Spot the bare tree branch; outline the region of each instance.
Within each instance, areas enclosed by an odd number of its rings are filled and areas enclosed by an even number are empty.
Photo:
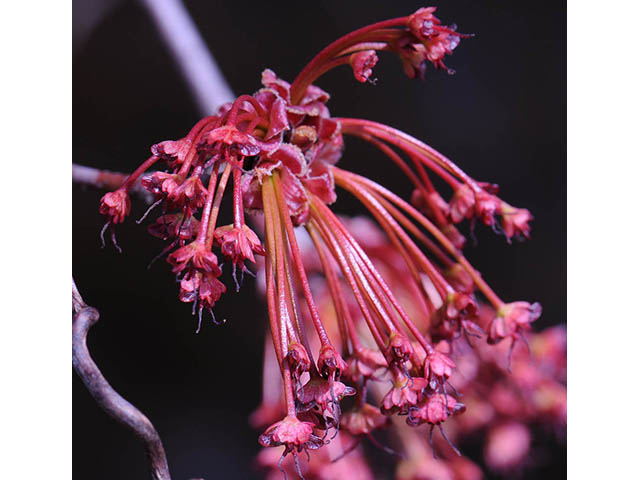
[[[72,181],[76,183],[93,186],[99,189],[104,189],[110,191],[116,190],[122,185],[128,174],[79,165],[80,164],[72,163]],[[130,189],[129,191],[142,199],[148,204],[152,203],[154,196],[142,186],[139,178]]]
[[[99,312],[85,303],[78,291],[75,282],[72,278],[72,300],[73,316],[72,337],[73,367],[95,400],[102,409],[116,420],[131,430],[143,443],[149,464],[150,476],[151,480],[171,480],[163,444],[158,433],[148,418],[134,406],[117,393],[109,384],[91,357],[86,344],[86,338],[90,328],[99,320]]]
[[[234,100],[234,96],[214,58],[209,51],[205,42],[184,5],[180,0],[142,0],[175,60],[182,73],[197,104],[202,114],[207,115],[215,113],[220,105]]]
[[[114,190],[120,187],[128,175],[124,173],[110,171],[79,165],[74,163],[72,166],[72,178],[73,182],[94,186],[101,189]]]

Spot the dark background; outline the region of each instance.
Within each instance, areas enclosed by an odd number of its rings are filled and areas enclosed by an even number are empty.
[[[358,84],[346,68],[328,74],[317,83],[332,94],[329,106],[333,115],[369,118],[400,128],[442,151],[475,178],[500,184],[502,197],[513,205],[530,209],[535,217],[531,240],[511,245],[485,228],[476,228],[479,245],[466,251],[470,259],[505,300],[540,300],[545,310],[536,328],[566,322],[566,9],[565,2],[449,1],[440,3],[437,15],[445,24],[458,23],[460,31],[476,33],[475,39],[463,40],[446,64],[458,72],[452,77],[430,68],[425,82],[407,80],[397,59],[383,53],[374,73],[378,86]],[[239,293],[229,292],[216,307],[216,315],[229,321],[219,328],[206,322],[198,336],[188,306],[177,301],[177,289],[167,264],[161,261],[147,271],[147,264],[162,248],[162,243],[146,234],[146,228],[129,221],[117,232],[123,255],[110,248],[100,250],[98,202],[104,191],[73,185],[73,274],[86,302],[100,309],[101,319],[89,336],[89,349],[112,386],[149,416],[162,436],[174,478],[258,478],[251,461],[258,450],[257,433],[247,425],[247,416],[260,402],[261,372],[265,307],[255,298],[252,279]],[[78,164],[129,172],[147,157],[151,143],[182,137],[200,117],[185,84],[143,7],[134,2],[74,0],[73,95],[73,160]],[[255,2],[198,0],[185,2],[235,93],[251,93],[259,88],[260,72],[267,66],[289,81],[324,46],[346,32],[376,21],[409,14],[425,4],[414,2]],[[130,434],[99,410],[74,374],[73,405],[73,466],[76,479],[147,478],[142,448]],[[406,191],[407,181],[373,150],[349,137],[341,166],[380,180],[396,191]],[[535,440],[533,456],[542,466],[525,470],[516,478],[565,477],[566,449],[546,433]],[[335,208],[349,214],[360,210],[342,193]],[[144,205],[134,200],[132,219],[144,212]],[[476,447],[471,441],[464,452],[479,459]]]

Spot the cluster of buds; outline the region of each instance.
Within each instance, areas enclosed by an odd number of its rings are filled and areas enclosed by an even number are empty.
[[[150,233],[169,242],[164,252],[180,283],[179,300],[193,304],[193,312],[210,311],[226,291],[219,256],[231,263],[237,288],[236,270],[248,271],[246,264],[263,255],[264,285],[273,351],[283,395],[269,394],[270,401],[253,416],[255,424],[267,427],[258,439],[264,447],[283,447],[281,459],[291,453],[297,473],[302,476],[298,454],[326,446],[339,432],[356,440],[390,424],[392,415],[404,415],[409,426],[431,425],[430,440],[436,425],[447,440],[442,424],[465,410],[450,382],[457,366],[452,356],[454,341],[488,335],[493,344],[505,338],[524,339],[530,323],[540,315],[539,305],[520,302],[505,304],[460,252],[465,240],[454,225],[464,219],[479,220],[495,229],[499,215],[507,238],[528,234],[531,215],[498,199],[496,186],[474,180],[442,154],[414,138],[387,125],[360,119],[332,117],[326,105],[330,96],[312,83],[332,68],[349,64],[357,81],[369,81],[381,50],[398,55],[409,78],[422,77],[428,63],[444,69],[443,59],[466,36],[440,24],[431,6],[406,17],[380,22],[354,31],[324,48],[290,84],[268,69],[262,73],[262,88],[252,95],[243,95],[197,123],[183,139],[160,142],[151,148],[152,155],[127,178],[119,189],[104,196],[99,210],[108,217],[107,228],[123,222],[130,211],[129,189],[150,167],[164,164],[166,168],[142,176],[142,185],[156,197],[162,213],[149,228]],[[415,188],[410,202],[367,178],[337,167],[346,134],[361,138],[379,148],[409,179]],[[337,200],[336,186],[356,197],[374,218],[382,232],[360,235],[328,207]],[[232,184],[233,224],[219,226],[218,219],[229,180]],[[378,247],[389,250],[384,265],[376,267],[370,246],[371,236],[386,238]],[[498,313],[488,328],[479,324],[479,295]],[[452,188],[449,203],[436,191],[430,177],[436,175]],[[392,383],[391,389],[376,396],[368,390],[370,383],[385,379]],[[245,221],[245,213],[253,216],[260,225],[261,239]],[[342,399],[354,396],[354,408],[342,415]],[[328,305],[317,302],[324,293]]]

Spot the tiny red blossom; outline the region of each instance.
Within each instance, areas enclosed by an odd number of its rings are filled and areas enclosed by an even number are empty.
[[[200,208],[204,205],[207,195],[207,191],[199,177],[193,176],[188,178],[183,182],[169,194],[169,199],[179,206],[187,205],[193,208]]]
[[[406,362],[410,357],[413,350],[411,343],[408,338],[404,335],[398,332],[392,332],[389,338],[389,347],[388,345],[389,352],[396,361],[400,363]]]
[[[529,239],[530,231],[530,227],[529,222],[533,221],[533,217],[529,211],[530,210],[512,207],[504,202],[502,202],[500,208],[500,214],[502,218],[502,228],[507,239],[509,240],[515,236],[522,236]]]
[[[218,276],[213,273],[209,272],[189,271],[180,282],[180,290],[179,299],[186,303],[195,302],[199,300],[203,308],[212,308],[214,305],[226,291],[226,286],[218,280]]]
[[[289,345],[286,358],[289,363],[290,368],[294,377],[299,378],[303,373],[308,372],[311,366],[311,362],[304,346],[298,342],[296,342]]]
[[[427,355],[424,368],[425,372],[425,378],[429,379],[432,375],[442,380],[446,379],[450,377],[456,365],[454,361],[446,354],[437,349]],[[439,345],[443,344],[448,346],[448,342],[441,341]]]
[[[245,270],[244,261],[248,261],[255,262],[254,254],[261,255],[265,254],[264,248],[258,236],[245,223],[240,227],[235,227],[232,225],[223,226],[216,229],[214,236],[220,247],[222,253],[226,258],[231,259],[234,266],[238,265]]]
[[[318,365],[318,369],[323,376],[327,378],[339,378],[342,371],[343,371],[347,368],[347,364],[342,357],[334,347],[328,344],[324,344],[321,348],[317,363]]]
[[[407,419],[407,425],[416,426],[425,423],[436,425],[442,423],[451,415],[455,413],[462,413],[465,409],[464,404],[457,402],[454,396],[435,393],[426,398],[426,400],[416,407],[410,409]]]
[[[476,201],[474,193],[469,186],[465,184],[461,184],[455,191],[450,203],[450,218],[455,223],[460,223],[463,219],[473,217],[475,202]]]
[[[454,49],[456,48],[460,41],[460,37],[452,34],[443,32],[437,35],[437,36],[426,41],[425,45],[427,50],[426,56],[428,60],[432,62],[436,68],[441,68],[446,70],[450,74],[456,73],[451,69],[450,69],[443,63],[443,59],[446,54],[452,54]]]
[[[180,165],[184,162],[189,151],[192,145],[192,143],[187,137],[176,141],[170,140],[161,142],[152,146],[151,151],[153,154],[168,162],[171,166],[175,167]]]
[[[298,397],[300,403],[304,406],[301,410],[308,410],[312,408],[318,408],[320,412],[332,409],[331,404],[334,404],[346,396],[351,396],[355,394],[355,389],[346,385],[341,382],[317,378],[311,380],[301,388]]]
[[[495,216],[500,208],[500,200],[493,195],[481,189],[476,195],[475,212],[476,216],[482,220],[485,225],[493,226],[495,222]]]
[[[213,130],[209,133],[206,139],[207,144],[212,145],[218,142],[234,148],[240,155],[248,156],[257,155],[260,151],[260,147],[257,142],[252,136],[240,131],[235,125],[224,125]]]
[[[217,276],[221,274],[216,255],[205,247],[205,245],[197,241],[195,241],[174,251],[168,258],[168,262],[174,266],[173,273],[179,273],[188,268],[194,268],[199,271],[211,273]]]
[[[175,192],[184,180],[183,176],[176,174],[171,174],[164,172],[154,172],[153,174],[142,178],[141,182],[142,186],[157,197],[161,197],[166,196],[172,198]]]
[[[122,223],[127,215],[130,213],[131,205],[129,195],[125,189],[121,188],[113,192],[109,192],[102,197],[99,210],[101,214],[109,217],[111,223],[115,224]]]
[[[369,80],[369,79],[372,74],[372,70],[379,60],[374,50],[367,50],[355,53],[350,56],[349,61],[354,73],[356,80],[363,83]]]
[[[491,343],[496,343],[507,337],[513,337],[522,332],[530,329],[530,324],[539,318],[542,312],[542,306],[538,303],[530,304],[529,302],[519,301],[504,305],[499,309],[495,317],[491,322],[489,326],[489,334],[487,340]]]
[[[411,408],[416,406],[421,400],[423,390],[428,386],[425,378],[413,377],[408,378],[400,377],[394,382],[394,386],[391,389],[385,396],[382,401],[381,410],[384,415],[389,415],[397,412],[401,414],[407,414]]]
[[[435,7],[422,7],[408,17],[407,24],[408,27],[415,37],[419,39],[428,39],[435,34],[434,26],[440,24],[440,20],[432,14],[438,9]]]
[[[158,217],[154,223],[149,225],[148,230],[150,234],[156,237],[164,239],[170,239],[177,238],[181,240],[189,240],[196,236],[200,226],[200,222],[192,216],[187,216],[180,213],[168,214]]]
[[[305,449],[309,449],[313,450],[318,448],[324,443],[321,439],[313,434],[313,424],[310,422],[302,421],[293,416],[287,416],[282,420],[268,427],[265,431],[259,438],[260,444],[265,447],[274,447],[284,445],[286,449],[284,453],[293,452],[299,452]]]

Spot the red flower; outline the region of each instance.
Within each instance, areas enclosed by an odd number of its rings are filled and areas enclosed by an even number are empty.
[[[199,271],[204,272],[211,273],[217,276],[221,274],[216,255],[205,247],[202,243],[195,241],[174,251],[167,259],[170,264],[174,266],[173,273],[179,273],[188,268],[193,268]]]
[[[459,292],[456,292],[449,294],[443,307],[447,318],[452,319],[472,318],[477,316],[478,312],[478,307],[476,302],[470,295]]]
[[[503,305],[498,311],[495,317],[491,322],[489,326],[489,334],[487,339],[489,343],[496,343],[507,337],[514,338],[519,334],[530,329],[530,324],[541,316],[542,306],[538,303],[531,304],[523,301],[519,301]]]
[[[402,334],[397,332],[392,332],[389,338],[389,352],[397,362],[402,363],[406,362],[410,357],[413,350],[411,343],[406,336]]]
[[[265,69],[262,73],[261,81],[264,86],[272,89],[289,104],[290,102],[290,84],[284,80],[280,79],[273,71],[269,69]]]
[[[461,184],[456,190],[450,202],[450,214],[451,220],[455,223],[460,223],[463,219],[472,217],[474,212],[473,209],[476,201],[475,196],[470,187],[465,184]]]
[[[293,375],[294,377],[299,379],[302,374],[309,371],[311,366],[311,362],[304,346],[298,342],[290,343],[286,357]]]
[[[286,416],[283,420],[279,421],[267,428],[263,434],[259,437],[259,442],[262,446],[267,447],[285,446],[285,454],[292,452],[300,452],[304,449],[309,449],[314,450],[322,446],[324,442],[320,438],[313,434],[313,423],[300,420],[293,416]]]
[[[199,299],[202,308],[212,308],[214,305],[226,291],[225,285],[217,279],[218,276],[211,272],[201,272],[193,270],[187,273],[180,283],[180,292],[179,297],[181,301],[186,303],[195,302]]]
[[[122,223],[127,215],[129,215],[131,206],[130,199],[126,189],[121,188],[115,191],[107,193],[102,197],[99,210],[101,214],[109,217],[112,224]]]
[[[435,7],[422,7],[408,17],[407,24],[409,29],[417,39],[421,39],[427,40],[435,34],[434,26],[440,24],[440,20],[432,14],[438,9]]]
[[[241,131],[234,125],[225,125],[220,127],[216,128],[209,132],[206,138],[206,143],[211,146],[219,142],[230,147],[239,154],[245,156],[252,156],[260,153],[260,147],[255,139],[250,135]]]
[[[452,414],[464,412],[465,408],[464,404],[457,402],[454,396],[435,393],[426,398],[426,400],[418,406],[410,409],[407,418],[407,424],[414,426],[420,425],[424,423],[428,423],[432,425],[436,425],[442,423]]]
[[[431,376],[434,376],[442,381],[450,377],[456,365],[450,357],[442,351],[449,351],[449,344],[445,341],[440,341],[436,348],[432,353],[427,355],[424,368],[425,373],[425,377],[428,381]]]
[[[205,308],[212,308],[214,305],[226,291],[226,285],[217,279],[218,275],[212,272],[204,272],[200,274],[201,278],[198,293],[201,306]]]
[[[452,54],[454,49],[456,48],[460,41],[460,36],[448,33],[439,33],[437,36],[426,41],[425,45],[427,50],[426,55],[427,59],[432,62],[435,67],[444,69],[450,74],[456,73],[455,71],[447,67],[442,60],[446,54]]]
[[[466,335],[479,336],[484,332],[473,322],[478,315],[478,306],[472,296],[461,292],[449,293],[444,304],[432,315],[432,334],[440,338],[450,340],[454,339],[458,334],[463,333]]]
[[[533,217],[527,209],[514,208],[503,201],[500,206],[500,213],[502,217],[502,228],[507,239],[509,240],[513,237],[523,236],[524,237],[529,238],[530,232],[530,227],[529,222],[533,220]]]
[[[500,200],[493,195],[481,190],[476,195],[476,202],[475,206],[476,214],[486,225],[493,226],[495,222],[495,216],[500,208]]]
[[[300,225],[307,222],[309,215],[309,209],[307,191],[302,181],[287,168],[282,168],[282,187],[284,199],[293,221],[295,225]]]
[[[164,172],[154,172],[152,175],[146,176],[141,179],[142,186],[157,197],[168,196],[172,196],[176,189],[177,189],[184,179],[182,176],[175,174],[171,174]]]
[[[288,170],[292,174],[299,177],[305,174],[307,165],[305,157],[301,149],[294,145],[285,143],[280,145],[277,149],[262,158],[257,167],[266,169],[271,171],[276,167],[282,167]]]
[[[205,201],[207,194],[207,190],[202,183],[199,177],[193,176],[188,178],[179,186],[169,193],[168,198],[178,206],[188,206],[191,208],[200,208],[204,206]]]
[[[353,70],[354,75],[357,81],[364,83],[369,79],[372,73],[372,70],[379,60],[374,50],[367,50],[354,53],[349,58],[349,62]]]
[[[160,216],[153,224],[149,225],[148,230],[150,234],[156,237],[164,239],[170,239],[177,238],[181,240],[189,240],[196,236],[200,226],[200,222],[192,216],[187,216],[180,213],[168,214]]]
[[[298,399],[300,403],[298,411],[305,412],[312,410],[321,415],[326,419],[328,415],[334,421],[339,421],[339,403],[342,398],[355,395],[356,391],[354,388],[347,386],[342,382],[317,378],[311,380],[301,387],[298,393]]]
[[[415,377],[405,378],[399,375],[394,382],[394,385],[382,400],[381,411],[384,415],[389,415],[397,412],[402,415],[408,413],[411,408],[416,406],[421,400],[423,391],[427,386],[427,381],[423,378]]]
[[[235,269],[238,264],[242,270],[246,270],[244,263],[245,259],[255,263],[254,254],[260,255],[264,255],[265,251],[260,240],[254,232],[245,223],[240,227],[234,227],[233,224],[217,228],[214,235],[217,242],[220,246],[221,251],[226,258],[231,259]]]
[[[170,140],[161,142],[152,146],[151,151],[153,154],[168,162],[171,166],[175,167],[183,164],[188,153],[191,147],[192,143],[187,137],[176,141]]]
[[[329,344],[324,344],[320,350],[317,363],[319,371],[323,377],[339,379],[342,371],[344,371],[348,366],[336,349]]]
[[[442,68],[446,70],[451,74],[454,72],[446,67],[442,61],[446,54],[452,54],[454,50],[459,43],[461,37],[468,37],[468,35],[462,35],[454,31],[455,27],[444,27],[440,26],[440,20],[432,14],[437,9],[434,7],[428,7],[420,9],[408,17],[407,26],[412,34],[426,47],[425,57],[434,64],[435,68]]]

